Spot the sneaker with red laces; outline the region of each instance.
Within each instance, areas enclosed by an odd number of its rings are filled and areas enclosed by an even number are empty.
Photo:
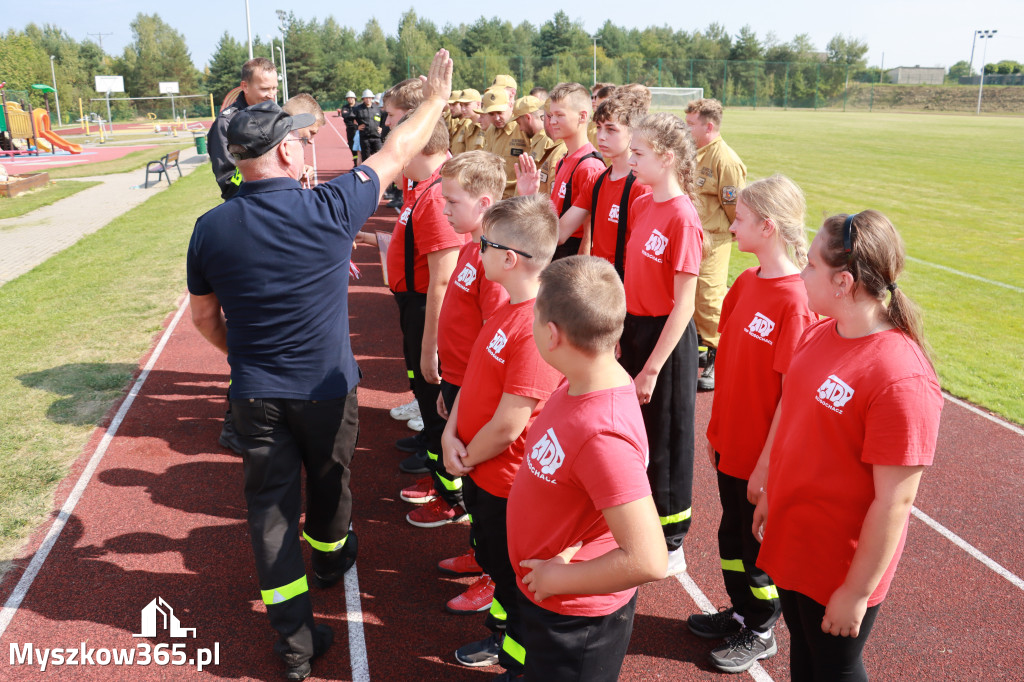
[[[451,523],[462,521],[469,516],[459,504],[453,507],[439,497],[423,506],[413,510],[406,515],[407,522],[415,526],[425,528],[439,527]]]
[[[463,555],[442,560],[438,564],[439,571],[445,574],[452,575],[470,575],[482,573],[482,569],[475,558],[475,550],[471,548]]]
[[[446,604],[446,611],[457,614],[466,614],[482,612],[490,608],[493,598],[495,585],[488,575],[484,574],[473,583],[466,591],[450,600]]]
[[[414,504],[425,504],[433,501],[436,497],[433,481],[431,476],[427,476],[420,479],[413,485],[402,489],[400,493],[400,498],[404,501]]]

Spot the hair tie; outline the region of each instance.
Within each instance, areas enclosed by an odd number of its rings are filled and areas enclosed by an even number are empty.
[[[890,282],[886,287],[892,295],[893,294],[894,294],[897,288],[897,284],[894,282]]]

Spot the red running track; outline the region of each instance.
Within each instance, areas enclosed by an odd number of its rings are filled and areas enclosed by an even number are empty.
[[[39,679],[38,666],[10,665],[10,645],[61,648],[121,648],[182,642],[189,657],[199,648],[219,648],[219,663],[199,673],[189,666],[104,667],[50,666],[47,673],[57,679],[277,679],[283,668],[270,650],[274,637],[262,613],[244,519],[240,458],[216,446],[227,379],[227,363],[197,333],[185,315],[174,328],[46,560],[16,612],[8,608],[0,618],[0,646],[2,679]],[[414,479],[398,472],[393,440],[411,433],[387,415],[387,408],[410,399],[401,360],[396,311],[381,281],[376,250],[362,246],[354,256],[364,276],[349,289],[353,345],[365,377],[360,389],[361,439],[353,466],[354,526],[360,535],[360,558],[345,585],[312,594],[318,617],[335,628],[336,646],[313,666],[316,678],[338,680],[488,680],[498,669],[462,669],[451,657],[455,648],[484,634],[481,617],[444,614],[443,604],[469,583],[438,575],[433,564],[465,547],[466,525],[420,530],[403,521],[410,506],[398,500],[398,490]],[[1024,679],[1024,672],[1012,654],[1020,643],[1019,615],[1024,609],[1024,537],[1019,524],[1024,435],[947,401],[935,465],[925,475],[916,506],[1002,566],[1010,578],[1002,576],[914,517],[903,561],[865,656],[869,672],[877,680]],[[709,644],[687,633],[684,620],[697,606],[680,581],[669,579],[642,588],[634,632],[621,678],[625,680],[721,680],[705,661]],[[686,545],[692,581],[716,606],[724,603],[715,539],[719,507],[711,467],[698,458],[695,482],[694,523]],[[140,611],[158,595],[170,605],[183,627],[196,629],[196,638],[131,637],[141,631]],[[99,427],[57,495],[55,508],[61,507],[110,426]],[[40,529],[0,588],[0,600],[7,602],[50,526]],[[788,679],[788,638],[779,624],[780,655],[766,662],[757,679]],[[367,228],[389,230],[396,213],[382,208]],[[707,424],[710,395],[698,398],[699,431]],[[326,155],[327,135],[317,135],[318,154]]]

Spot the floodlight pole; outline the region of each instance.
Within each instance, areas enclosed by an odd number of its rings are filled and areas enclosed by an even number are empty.
[[[983,42],[983,55],[980,69],[981,73],[977,106],[976,115],[981,115],[981,109],[985,71],[985,56],[987,52],[987,42]],[[998,30],[979,30],[975,32],[977,36],[982,39],[989,38],[993,38],[997,31]]]
[[[249,0],[245,0],[246,21],[247,27],[248,49],[248,55],[250,60],[253,59],[252,34],[251,27]]]
[[[62,124],[62,120],[60,110],[59,99],[59,95],[56,84],[54,66],[54,61],[56,57],[50,54],[51,73],[55,95],[56,104],[58,120],[58,127]]]
[[[281,46],[276,46],[281,58],[281,66],[283,90],[282,102],[285,102],[289,99],[285,52],[284,47],[284,41],[282,40]]]
[[[597,85],[596,68],[596,59],[597,55],[596,48],[597,48],[596,44],[600,37],[596,36],[592,36],[593,44],[593,85]]]

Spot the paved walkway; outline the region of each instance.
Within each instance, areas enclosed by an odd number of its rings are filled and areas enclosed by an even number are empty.
[[[77,178],[77,180],[96,180],[103,183],[19,217],[0,220],[0,286],[29,271],[55,254],[76,243],[79,239],[100,229],[116,218],[169,186],[164,180],[146,189],[140,189],[146,176],[143,168],[125,173]],[[187,175],[208,159],[207,155],[193,154],[180,160],[181,174]],[[175,172],[171,180],[178,180]]]

